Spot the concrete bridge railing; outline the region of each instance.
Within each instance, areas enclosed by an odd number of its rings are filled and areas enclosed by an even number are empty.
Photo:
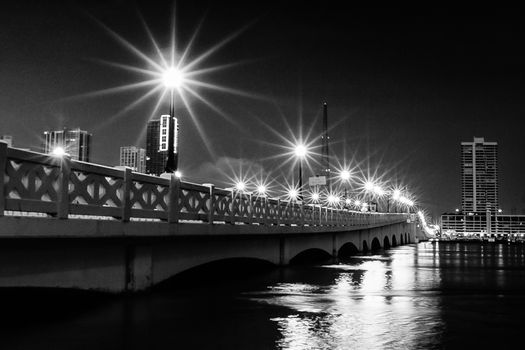
[[[125,222],[138,219],[156,219],[168,223],[176,223],[189,220],[212,224],[214,223],[307,226],[343,226],[362,227],[405,221],[409,214],[389,213],[366,213],[317,205],[308,205],[264,197],[202,185],[184,182],[173,176],[169,179],[132,172],[130,169],[119,169],[72,160],[67,157],[62,158],[8,147],[5,143],[0,142],[0,185],[0,216],[4,215],[4,211],[44,213],[59,219],[65,219],[78,216],[85,217],[109,217]]]

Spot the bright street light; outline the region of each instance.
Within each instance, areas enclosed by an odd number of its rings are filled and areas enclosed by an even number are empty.
[[[184,73],[176,67],[170,67],[163,72],[162,76],[162,80],[165,87],[170,90],[170,103],[168,133],[168,154],[165,167],[165,171],[168,173],[176,172],[178,165],[178,154],[175,160],[175,125],[175,98],[174,89],[178,90],[182,88],[185,82]]]
[[[235,188],[238,190],[236,191],[241,191],[241,192],[245,190],[246,186],[244,182],[240,181],[236,183]]]
[[[170,89],[183,87],[182,86],[184,82],[185,78],[184,74],[182,71],[175,67],[170,67],[163,73],[162,78],[165,87]]]
[[[397,189],[396,189],[393,191],[392,198],[397,201],[400,197],[401,195],[401,191]]]
[[[306,146],[302,144],[299,144],[295,146],[295,148],[294,152],[296,156],[300,158],[304,158],[307,155],[308,151]]]
[[[378,185],[374,185],[373,190],[374,193],[379,196],[383,196],[385,194],[385,190],[379,186]]]
[[[375,185],[371,181],[367,181],[364,186],[365,190],[368,191],[373,191]]]
[[[341,171],[340,176],[343,181],[347,181],[349,180],[351,176],[350,171],[346,170],[342,170],[344,171]]]
[[[67,155],[67,154],[64,148],[59,146],[58,146],[54,148],[52,152],[52,155],[59,157],[63,157]]]
[[[298,192],[295,188],[291,188],[290,190],[289,188],[288,195],[291,200],[296,200],[298,196]]]
[[[260,196],[261,196],[265,195],[267,190],[265,185],[260,185],[257,187],[257,191]]]

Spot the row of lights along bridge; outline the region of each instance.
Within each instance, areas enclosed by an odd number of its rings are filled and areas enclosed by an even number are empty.
[[[332,207],[350,209],[362,211],[379,211],[383,208],[386,212],[402,210],[411,211],[415,204],[410,198],[399,189],[386,190],[382,186],[371,181],[366,181],[360,184],[359,192],[363,198],[350,198],[346,189],[344,191],[334,191],[327,187],[324,191],[315,186],[315,189],[306,191],[306,197],[303,193],[302,174],[302,159],[306,157],[308,150],[305,145],[300,144],[295,147],[295,155],[299,160],[299,185],[296,187],[292,185],[286,191],[286,200],[304,202],[308,204],[320,204]],[[269,195],[269,191],[267,186],[263,184],[256,184],[250,185],[243,181],[238,181],[232,189],[241,193],[250,193],[260,197],[265,197]],[[342,170],[339,174],[339,180],[344,184],[350,183],[352,177],[350,170]],[[383,201],[386,207],[380,208],[376,207]],[[374,199],[379,203],[373,203]]]
[[[306,191],[306,196],[303,195],[303,187],[302,162],[309,152],[308,148],[302,144],[295,145],[294,153],[298,160],[299,168],[299,183],[297,187],[293,185],[286,189],[285,199],[291,201],[317,205],[324,205],[336,208],[342,208],[363,211],[379,211],[383,208],[385,212],[404,210],[410,213],[416,203],[399,189],[385,189],[380,185],[371,181],[361,181],[356,198],[350,198],[345,187],[344,191],[333,191],[331,187],[326,185],[323,191],[317,186],[312,190]],[[184,82],[184,74],[172,68],[166,71],[163,77],[165,87],[170,90],[170,115],[174,116],[174,90],[179,90]],[[270,192],[267,185],[261,183],[251,186],[243,181],[238,181],[232,189],[240,193],[250,193],[262,197],[268,197]],[[172,146],[169,150],[165,168],[166,174],[173,174],[178,178],[182,177],[177,167],[177,163],[174,158],[173,144],[174,132],[172,121],[168,131],[168,139],[173,141],[167,143]],[[350,184],[352,176],[350,170],[342,170],[339,174],[339,179],[342,184]],[[52,152],[57,156],[62,156],[66,154],[62,148],[58,147]],[[385,203],[385,207],[380,207],[381,202]]]
[[[372,199],[382,200],[386,200],[386,211],[390,212],[390,204],[392,200],[394,210],[403,209],[410,211],[415,203],[405,195],[403,195],[399,189],[394,189],[390,191],[384,189],[379,185],[367,180],[363,185],[365,199],[352,198],[348,198],[346,190],[344,196],[329,189],[323,192],[318,190],[308,191],[306,199],[311,204],[324,204],[333,207],[340,207],[364,211],[369,211],[374,210],[373,206]],[[184,84],[185,80],[185,76],[183,70],[172,67],[164,71],[163,78],[164,85],[170,92],[170,116],[174,117],[174,108],[175,90],[180,91]],[[288,200],[304,202],[302,177],[302,162],[308,153],[308,148],[304,145],[300,144],[295,146],[295,154],[299,161],[299,186],[289,188],[286,195]],[[168,157],[165,169],[166,173],[174,173],[180,178],[180,173],[177,169],[177,165],[173,153],[174,138],[173,121],[169,125],[168,136],[169,141]],[[257,184],[254,193],[259,196],[268,196],[268,191],[267,186],[262,184]],[[242,193],[250,192],[246,183],[240,181],[235,184],[234,189]],[[347,169],[340,172],[340,180],[346,183],[350,181],[351,175]]]

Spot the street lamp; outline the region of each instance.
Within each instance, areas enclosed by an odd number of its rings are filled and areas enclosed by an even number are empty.
[[[53,149],[52,154],[53,155],[61,158],[67,155],[67,153],[65,149],[62,147],[58,146]]]
[[[308,152],[307,147],[303,144],[299,144],[295,146],[295,154],[296,156],[299,160],[299,187],[298,197],[301,202],[303,198],[302,193],[302,162],[303,158],[305,158]]]
[[[345,169],[341,171],[340,176],[341,179],[344,184],[344,197],[345,201],[349,199],[347,197],[347,192],[346,183],[348,183],[350,179],[351,175],[350,171]]]
[[[235,189],[240,192],[244,192],[244,191],[246,187],[245,183],[242,181],[240,181],[235,184]]]
[[[392,197],[393,201],[392,203],[394,206],[394,211],[396,214],[398,210],[397,207],[397,203],[399,200],[401,196],[401,191],[398,189],[394,189],[392,193]],[[388,204],[390,204],[390,200],[389,199]],[[388,208],[388,211],[390,211],[390,208]]]
[[[162,78],[165,88],[170,90],[170,101],[168,135],[168,154],[165,169],[165,173],[172,173],[178,170],[178,156],[176,160],[174,151],[175,135],[175,115],[174,117],[175,103],[174,99],[175,97],[175,89],[179,90],[183,85],[185,80],[184,73],[176,67],[171,67],[163,72]]]

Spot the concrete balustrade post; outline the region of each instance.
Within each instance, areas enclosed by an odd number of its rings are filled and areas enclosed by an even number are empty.
[[[305,224],[304,207],[303,203],[301,201],[300,206],[300,222],[301,226],[304,226]]]
[[[248,195],[248,224],[252,224],[253,220],[253,212],[254,208],[253,201],[253,197],[251,193],[249,194]]]
[[[230,216],[230,224],[235,224],[235,209],[234,207],[235,203],[235,199],[234,192],[232,189],[231,194],[231,199]]]
[[[264,205],[262,208],[263,214],[263,221],[265,225],[268,225],[269,217],[269,213],[268,198],[264,196],[262,196],[260,201],[264,201]]]
[[[211,225],[213,225],[214,220],[215,208],[215,187],[214,185],[210,185],[209,187],[209,191],[210,199],[208,211],[208,223]]]
[[[7,193],[5,193],[4,184],[5,180],[6,168],[8,160],[7,159],[7,143],[0,141],[0,217],[4,215],[5,205],[5,200]]]
[[[281,203],[280,199],[277,199],[277,226],[279,226],[281,222]]]
[[[121,220],[124,222],[129,222],[131,214],[131,198],[132,176],[132,170],[129,168],[125,168],[123,171],[123,175],[122,198],[122,215]]]
[[[71,171],[71,160],[69,156],[65,155],[57,159],[60,163],[59,172],[58,182],[57,199],[57,218],[62,219],[67,219],[69,212],[69,179]]]
[[[180,179],[173,174],[171,174],[170,177],[169,191],[168,195],[169,199],[168,210],[168,223],[178,223],[180,216],[180,207],[179,200],[181,188]]]

